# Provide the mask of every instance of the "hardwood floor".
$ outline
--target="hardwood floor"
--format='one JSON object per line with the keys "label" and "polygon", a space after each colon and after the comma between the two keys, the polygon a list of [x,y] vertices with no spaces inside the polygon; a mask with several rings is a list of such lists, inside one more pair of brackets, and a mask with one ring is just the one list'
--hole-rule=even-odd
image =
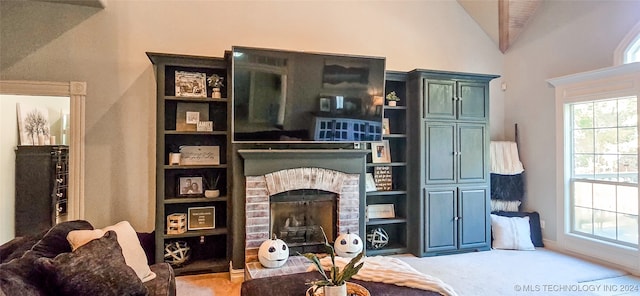
{"label": "hardwood floor", "polygon": [[[195,287],[208,289],[210,291],[214,291],[209,295],[224,296],[239,296],[240,292],[241,282],[231,282],[229,278],[229,273],[214,273],[210,274],[193,275],[185,276],[180,276],[176,278],[177,290],[177,296],[191,296],[195,294],[180,288],[185,286],[180,283],[185,283]],[[200,293],[201,296],[207,293]]]}

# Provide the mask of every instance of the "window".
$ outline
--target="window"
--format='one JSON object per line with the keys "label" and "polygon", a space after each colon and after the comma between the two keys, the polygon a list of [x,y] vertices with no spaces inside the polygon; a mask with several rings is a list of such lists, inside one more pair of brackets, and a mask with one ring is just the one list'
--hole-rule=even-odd
{"label": "window", "polygon": [[569,106],[570,118],[565,129],[570,138],[570,158],[571,165],[570,188],[570,232],[576,234],[624,245],[638,246],[638,149],[637,98],[633,96],[612,99],[571,103]]}
{"label": "window", "polygon": [[631,44],[625,52],[624,61],[624,63],[640,62],[640,35],[638,35],[635,39],[634,43]]}
{"label": "window", "polygon": [[640,21],[627,34],[619,44],[614,53],[614,64],[617,65],[626,64],[636,62],[640,62]]}

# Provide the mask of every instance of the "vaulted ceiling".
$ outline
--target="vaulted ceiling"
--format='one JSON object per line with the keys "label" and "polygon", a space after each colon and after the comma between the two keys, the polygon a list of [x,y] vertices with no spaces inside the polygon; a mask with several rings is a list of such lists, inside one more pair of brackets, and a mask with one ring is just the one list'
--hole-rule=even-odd
{"label": "vaulted ceiling", "polygon": [[518,36],[525,28],[527,24],[538,8],[543,4],[544,0],[456,0],[494,41],[501,51],[504,53],[516,42]]}

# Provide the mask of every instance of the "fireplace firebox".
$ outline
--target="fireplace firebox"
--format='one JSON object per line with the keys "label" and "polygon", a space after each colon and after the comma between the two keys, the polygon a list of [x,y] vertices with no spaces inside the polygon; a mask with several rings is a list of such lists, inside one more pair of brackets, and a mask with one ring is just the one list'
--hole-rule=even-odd
{"label": "fireplace firebox", "polygon": [[330,242],[336,234],[336,204],[337,194],[320,190],[314,190],[304,189],[290,191],[279,193],[270,197],[270,232],[275,235],[280,239],[287,243],[291,255],[297,255],[297,253],[321,253],[325,251],[323,246],[325,241],[322,232],[323,230]]}

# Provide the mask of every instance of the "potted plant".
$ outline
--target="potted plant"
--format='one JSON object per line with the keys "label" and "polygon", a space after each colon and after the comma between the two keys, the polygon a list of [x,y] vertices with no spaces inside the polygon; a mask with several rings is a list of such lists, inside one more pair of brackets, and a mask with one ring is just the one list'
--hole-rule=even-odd
{"label": "potted plant", "polygon": [[209,87],[212,87],[212,98],[221,98],[221,93],[220,89],[224,86],[223,83],[224,77],[220,76],[217,74],[213,74],[207,79]]}
{"label": "potted plant", "polygon": [[397,96],[395,91],[393,91],[386,95],[386,99],[388,103],[389,106],[396,106],[398,101],[401,99]]}
{"label": "potted plant", "polygon": [[315,293],[318,289],[323,288],[324,290],[324,296],[347,296],[347,287],[346,282],[362,268],[364,263],[357,264],[362,258],[364,255],[364,251],[360,252],[356,257],[352,258],[348,264],[341,270],[336,266],[335,259],[335,252],[333,246],[330,245],[323,229],[321,228],[325,241],[324,245],[326,252],[331,256],[331,267],[328,273],[323,268],[317,255],[313,253],[306,253],[302,255],[313,262],[316,267],[323,278],[319,280],[307,283],[315,287],[313,291]]}

